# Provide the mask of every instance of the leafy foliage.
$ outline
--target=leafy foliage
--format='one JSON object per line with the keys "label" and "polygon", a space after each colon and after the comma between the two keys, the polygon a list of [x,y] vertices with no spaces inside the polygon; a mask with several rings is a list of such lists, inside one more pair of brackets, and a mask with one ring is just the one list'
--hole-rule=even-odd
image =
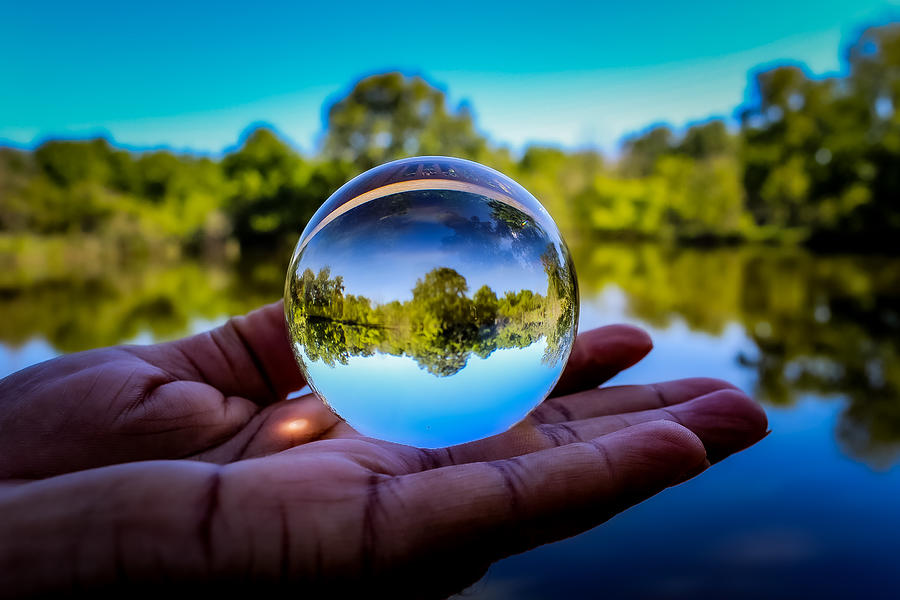
{"label": "leafy foliage", "polygon": [[388,161],[413,155],[442,155],[476,157],[486,149],[486,141],[475,129],[471,112],[464,104],[456,110],[448,110],[444,93],[418,76],[407,78],[398,72],[370,76],[356,83],[347,96],[332,105],[328,112],[328,131],[325,143],[325,152],[328,157],[352,162],[360,172]]}
{"label": "leafy foliage", "polygon": [[787,64],[753,73],[747,103],[737,109],[740,127],[732,128],[721,118],[693,124],[682,133],[660,123],[624,139],[621,159],[613,163],[595,151],[529,146],[517,159],[479,134],[468,105],[449,106],[444,92],[420,77],[388,72],[363,78],[327,109],[327,127],[320,156],[302,156],[268,127],[250,129],[238,147],[219,160],[163,151],[131,152],[115,148],[107,140],[47,141],[31,152],[0,147],[0,234],[97,236],[124,252],[204,250],[234,243],[246,248],[293,242],[321,202],[353,175],[385,161],[412,155],[441,154],[473,159],[502,170],[535,193],[571,238],[597,236],[688,240],[733,239],[782,239],[889,247],[900,228],[900,192],[900,113],[900,24],[891,24],[864,30],[847,51],[847,74],[816,77],[801,64]]}
{"label": "leafy foliage", "polygon": [[362,296],[346,295],[341,275],[332,276],[327,266],[315,274],[309,269],[291,279],[289,285],[288,320],[293,336],[301,345],[306,359],[333,366],[338,363],[346,364],[352,356],[371,356],[376,352],[413,358],[421,368],[437,376],[451,376],[464,368],[471,354],[485,358],[498,348],[525,348],[542,339],[548,343],[544,358],[547,363],[557,364],[571,342],[571,336],[577,316],[571,289],[571,265],[561,266],[553,248],[548,248],[544,262],[549,279],[548,291],[545,296],[529,290],[509,291],[501,298],[486,284],[470,298],[467,280],[452,268],[437,267],[418,279],[412,290],[412,298],[406,302],[394,301],[379,305]]}
{"label": "leafy foliage", "polygon": [[896,167],[900,154],[900,117],[895,109],[900,101],[900,26],[893,24],[867,29],[849,49],[847,57],[849,72],[846,77],[813,78],[802,65],[788,65],[755,74],[752,92],[756,100],[742,109],[745,173],[748,207],[757,223],[782,228],[801,228],[821,238],[845,238],[857,243],[885,240],[900,227],[900,213],[895,202],[900,190]]}

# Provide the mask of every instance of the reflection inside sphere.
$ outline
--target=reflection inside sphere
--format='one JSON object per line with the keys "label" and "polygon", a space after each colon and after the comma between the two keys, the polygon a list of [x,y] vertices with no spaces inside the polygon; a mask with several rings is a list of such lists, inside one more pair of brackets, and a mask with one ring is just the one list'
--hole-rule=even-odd
{"label": "reflection inside sphere", "polygon": [[422,157],[389,163],[358,176],[335,193],[312,218],[300,238],[291,261],[286,284],[286,314],[295,355],[311,387],[349,424],[365,435],[423,447],[435,447],[464,442],[501,432],[520,420],[545,397],[561,373],[574,339],[578,303],[575,277],[569,254],[552,219],[528,192],[500,173],[468,161],[439,157]]}

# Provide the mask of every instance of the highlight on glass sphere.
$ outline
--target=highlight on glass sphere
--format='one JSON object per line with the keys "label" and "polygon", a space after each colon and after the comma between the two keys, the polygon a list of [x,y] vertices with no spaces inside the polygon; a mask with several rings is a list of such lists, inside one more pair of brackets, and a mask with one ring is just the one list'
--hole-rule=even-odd
{"label": "highlight on glass sphere", "polygon": [[387,163],[359,175],[336,191],[316,212],[300,236],[286,276],[285,311],[295,357],[311,388],[342,418],[363,435],[421,447],[449,446],[499,433],[518,423],[547,396],[562,372],[575,337],[578,313],[578,291],[570,254],[552,218],[532,195],[507,176],[477,163],[449,157],[417,157]]}

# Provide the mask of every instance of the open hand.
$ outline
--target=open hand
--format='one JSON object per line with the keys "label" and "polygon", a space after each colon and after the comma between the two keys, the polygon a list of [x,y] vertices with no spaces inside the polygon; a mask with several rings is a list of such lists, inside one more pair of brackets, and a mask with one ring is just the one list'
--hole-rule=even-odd
{"label": "open hand", "polygon": [[646,355],[652,345],[644,332],[629,326],[609,326],[581,334],[555,392],[519,425],[500,435],[449,448],[419,449],[361,436],[311,394],[288,400],[285,396],[304,385],[286,337],[281,303],[275,303],[206,333],[165,344],[100,349],[61,357],[18,372],[0,381],[0,531],[0,595],[94,590],[145,591],[164,584],[167,590],[294,583],[297,593],[364,591],[373,596],[444,597],[477,580],[493,560],[590,529],[630,506],[703,471],[708,465],[758,441],[766,430],[766,415],[752,400],[722,380],[690,379],[641,386],[595,387]]}

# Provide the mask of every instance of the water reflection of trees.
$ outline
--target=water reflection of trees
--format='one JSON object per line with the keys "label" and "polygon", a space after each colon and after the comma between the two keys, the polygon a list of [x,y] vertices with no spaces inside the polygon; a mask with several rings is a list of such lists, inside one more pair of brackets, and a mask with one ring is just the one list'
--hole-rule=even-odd
{"label": "water reflection of trees", "polygon": [[[874,257],[816,256],[801,251],[770,248],[673,249],[655,245],[597,245],[573,249],[582,288],[590,298],[612,285],[622,290],[632,316],[660,328],[680,319],[692,329],[719,336],[729,323],[739,323],[758,348],[738,358],[758,373],[758,396],[766,402],[787,406],[803,395],[847,398],[835,433],[847,453],[879,466],[895,461],[900,443],[900,260]],[[164,267],[62,265],[55,272],[33,268],[0,268],[0,342],[15,347],[33,338],[42,338],[59,351],[74,351],[126,341],[143,332],[157,340],[188,334],[199,320],[239,314],[281,296],[287,251],[277,258],[248,257],[244,264],[231,267],[190,262]],[[472,354],[484,357],[497,348],[524,344],[533,331],[508,328],[472,347]],[[489,322],[494,304],[490,290],[468,290],[465,295],[481,312],[475,314],[475,323]],[[363,323],[371,308],[362,299],[344,295],[342,313],[348,320]],[[347,338],[354,348],[373,348],[374,327],[344,327]],[[544,330],[551,348],[557,329]]]}
{"label": "water reflection of trees", "polygon": [[73,352],[130,341],[139,335],[155,340],[173,339],[191,333],[199,321],[221,319],[229,315],[241,314],[280,297],[283,286],[284,265],[271,261],[233,265],[186,261],[170,265],[64,264],[42,268],[0,269],[0,344],[17,347],[33,339],[42,339],[59,352]]}
{"label": "water reflection of trees", "polygon": [[868,256],[817,256],[798,250],[741,247],[706,250],[669,248],[652,245],[607,245],[586,249],[574,248],[581,282],[590,297],[612,284],[624,291],[631,315],[661,328],[680,318],[693,330],[719,335],[729,323],[739,323],[758,348],[736,358],[757,371],[757,395],[766,402],[786,406],[806,395],[846,399],[847,405],[841,414],[835,435],[848,453],[874,465],[891,464],[900,454],[900,259]]}
{"label": "water reflection of trees", "polygon": [[443,267],[433,269],[417,280],[409,300],[374,304],[369,298],[346,293],[343,278],[324,267],[315,275],[309,268],[290,281],[288,292],[294,300],[288,306],[288,320],[294,339],[302,345],[305,358],[333,366],[347,363],[351,357],[370,356],[376,353],[412,357],[420,367],[437,376],[450,376],[464,368],[471,355],[486,358],[497,349],[525,348],[543,339],[547,342],[543,362],[555,365],[561,360],[571,340],[577,307],[568,265],[561,265],[554,247],[550,245],[542,258],[549,282],[547,293],[543,295],[528,289],[506,292],[500,296],[486,284],[471,294],[466,279],[454,269]]}

